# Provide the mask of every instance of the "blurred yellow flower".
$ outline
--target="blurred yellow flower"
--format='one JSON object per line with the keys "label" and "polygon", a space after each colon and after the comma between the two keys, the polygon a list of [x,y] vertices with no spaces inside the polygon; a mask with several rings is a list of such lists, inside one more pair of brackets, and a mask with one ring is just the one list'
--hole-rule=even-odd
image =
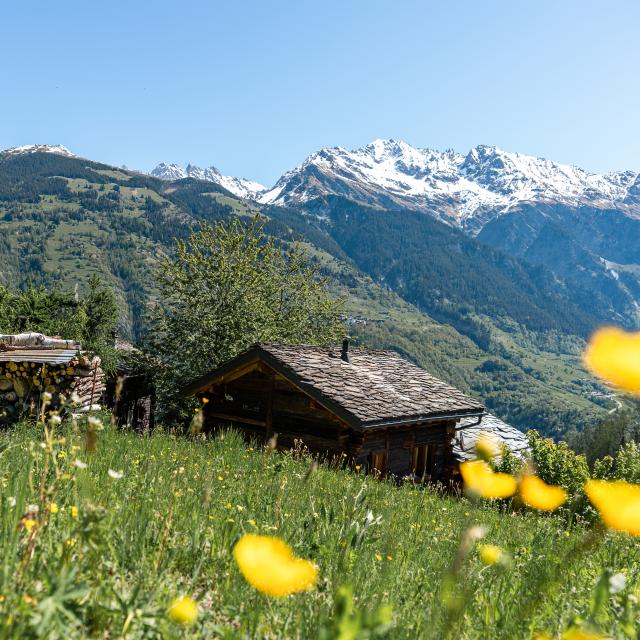
{"label": "blurred yellow flower", "polygon": [[589,499],[596,508],[607,527],[616,530],[629,533],[636,536],[640,536],[640,485],[619,481],[588,480],[584,488]]}
{"label": "blurred yellow flower", "polygon": [[640,332],[630,333],[614,327],[606,327],[599,330],[592,336],[584,354],[584,362],[592,373],[625,391],[636,394],[640,394]]}
{"label": "blurred yellow flower", "polygon": [[501,455],[502,451],[499,440],[494,436],[488,433],[484,432],[480,434],[480,435],[476,443],[475,448],[478,457],[487,461]]}
{"label": "blurred yellow flower", "polygon": [[71,515],[73,518],[77,518],[79,513],[78,508],[77,506],[71,506],[70,511]]}
{"label": "blurred yellow flower", "polygon": [[184,625],[191,625],[197,620],[198,614],[198,607],[195,601],[187,596],[182,596],[173,600],[167,612],[169,618],[176,623]]}
{"label": "blurred yellow flower", "polygon": [[318,570],[315,564],[307,560],[299,559],[294,556],[291,548],[283,541],[276,537],[251,534],[244,534],[235,547],[233,553],[240,570],[248,583],[261,592],[274,597],[281,597],[310,589],[315,585],[318,575]]}
{"label": "blurred yellow flower", "polygon": [[49,504],[49,512],[53,514],[58,513],[59,509],[59,508],[56,503],[53,503],[53,502]]}
{"label": "blurred yellow flower", "polygon": [[501,473],[495,473],[485,461],[479,460],[472,460],[474,461],[465,462],[460,465],[460,469],[465,485],[466,490],[470,493],[485,498],[506,498],[511,496],[515,493],[517,486],[515,478],[509,474]]}
{"label": "blurred yellow flower", "polygon": [[381,561],[382,560],[382,556],[380,554],[376,553],[375,555],[375,559],[378,561]]}
{"label": "blurred yellow flower", "polygon": [[37,521],[34,519],[25,517],[20,520],[20,522],[25,530],[29,532],[36,527],[37,527]]}
{"label": "blurred yellow flower", "polygon": [[563,640],[606,640],[606,637],[600,634],[575,627],[571,627],[571,628],[564,632],[562,636]]}
{"label": "blurred yellow flower", "polygon": [[495,545],[489,544],[484,544],[479,546],[479,556],[482,563],[488,566],[493,565],[497,563],[501,560],[503,556],[503,552],[501,548]]}
{"label": "blurred yellow flower", "polygon": [[566,491],[560,487],[547,484],[540,478],[534,475],[525,475],[520,482],[520,495],[523,501],[528,506],[543,511],[552,511],[556,509],[566,502],[568,496]]}

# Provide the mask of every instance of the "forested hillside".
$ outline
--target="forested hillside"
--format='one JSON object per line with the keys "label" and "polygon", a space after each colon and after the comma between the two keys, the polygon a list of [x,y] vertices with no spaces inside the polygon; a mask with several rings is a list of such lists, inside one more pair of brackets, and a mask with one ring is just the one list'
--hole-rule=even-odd
{"label": "forested hillside", "polygon": [[44,153],[0,157],[0,283],[10,288],[40,285],[68,292],[85,288],[91,275],[98,275],[115,289],[121,311],[120,332],[135,339],[145,331],[145,303],[156,295],[152,271],[159,256],[171,251],[176,238],[184,238],[193,223],[222,219],[234,212],[247,216],[257,211],[268,217],[266,231],[285,242],[301,238],[314,260],[318,260],[337,294],[346,295],[349,327],[362,341],[375,346],[394,348],[438,375],[483,399],[491,410],[522,428],[535,427],[554,434],[582,425],[603,410],[591,394],[600,387],[582,370],[579,355],[582,338],[601,320],[600,309],[590,309],[544,269],[510,257],[428,217],[410,212],[391,212],[359,206],[338,198],[319,203],[315,216],[293,208],[265,207],[235,198],[215,184],[191,179],[169,182],[86,160]]}

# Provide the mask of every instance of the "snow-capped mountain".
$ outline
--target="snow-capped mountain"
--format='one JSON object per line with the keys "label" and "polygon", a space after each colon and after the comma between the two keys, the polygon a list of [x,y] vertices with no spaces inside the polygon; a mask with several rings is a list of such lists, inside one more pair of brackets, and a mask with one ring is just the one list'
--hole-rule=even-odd
{"label": "snow-capped mountain", "polygon": [[315,198],[328,195],[339,195],[372,205],[388,208],[408,208],[425,210],[448,222],[470,229],[479,229],[489,220],[524,203],[558,203],[571,206],[587,205],[599,208],[633,208],[640,211],[640,175],[636,172],[593,174],[576,167],[483,145],[477,146],[465,155],[454,152],[415,148],[404,142],[392,140],[376,140],[364,147],[350,151],[341,147],[326,148],[312,154],[298,167],[284,174],[272,189],[258,196],[261,203],[288,205],[304,204]]}
{"label": "snow-capped mountain", "polygon": [[66,156],[67,157],[77,157],[68,149],[62,145],[32,144],[30,145],[24,145],[3,150],[0,153],[7,155],[16,155],[36,153],[49,153]]}
{"label": "snow-capped mountain", "polygon": [[255,199],[266,190],[265,186],[253,181],[224,175],[215,167],[211,166],[205,169],[190,164],[185,168],[177,164],[172,164],[160,163],[152,170],[151,175],[164,180],[176,180],[188,177],[215,183],[237,196],[242,198]]}

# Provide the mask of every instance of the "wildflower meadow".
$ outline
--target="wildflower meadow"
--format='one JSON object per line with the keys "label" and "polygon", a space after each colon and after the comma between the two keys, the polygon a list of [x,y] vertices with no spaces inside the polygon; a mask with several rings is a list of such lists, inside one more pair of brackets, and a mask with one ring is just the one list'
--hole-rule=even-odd
{"label": "wildflower meadow", "polygon": [[[372,477],[343,460],[317,461],[301,445],[289,452],[246,442],[234,431],[185,435],[162,430],[143,435],[116,430],[109,414],[62,419],[43,408],[37,420],[0,433],[0,638],[310,638],[348,640],[363,638],[637,638],[640,615],[640,486],[618,478],[590,477],[585,464],[564,448],[533,438],[533,450],[563,455],[570,461],[556,475],[564,486],[548,482],[551,471],[529,460],[516,464],[485,437],[476,446],[477,459],[461,464],[463,486],[459,492]],[[587,361],[596,374],[603,365],[621,388],[636,393],[635,371],[618,350],[613,366],[595,339],[587,352]]]}

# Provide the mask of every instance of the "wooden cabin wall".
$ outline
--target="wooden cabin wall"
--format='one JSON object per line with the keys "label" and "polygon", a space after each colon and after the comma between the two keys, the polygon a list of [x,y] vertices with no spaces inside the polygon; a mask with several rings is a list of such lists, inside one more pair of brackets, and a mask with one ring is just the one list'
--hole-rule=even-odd
{"label": "wooden cabin wall", "polygon": [[265,371],[255,370],[235,380],[212,387],[206,395],[209,401],[204,407],[205,429],[212,430],[231,424],[250,438],[266,440],[274,433],[278,434],[277,447],[290,448],[300,439],[311,452],[333,455],[345,454],[350,461],[368,468],[372,453],[384,452],[385,460],[384,474],[402,478],[412,473],[412,458],[414,446],[431,445],[431,479],[448,480],[453,470],[452,441],[456,420],[430,422],[404,427],[390,427],[360,431],[353,430],[342,421],[298,389],[282,376]]}
{"label": "wooden cabin wall", "polygon": [[215,387],[206,395],[209,400],[205,407],[205,429],[212,430],[224,424],[231,424],[251,437],[261,440],[267,439],[274,433],[278,434],[278,447],[291,448],[300,439],[313,452],[339,453],[345,449],[349,438],[349,431],[345,424],[282,377],[258,371],[253,371],[238,379]]}
{"label": "wooden cabin wall", "polygon": [[371,455],[381,451],[385,451],[386,461],[384,471],[386,475],[392,475],[401,478],[412,473],[412,453],[415,446],[432,445],[432,463],[431,478],[447,480],[453,472],[454,467],[452,443],[456,420],[440,422],[431,422],[405,427],[394,427],[354,433],[351,439],[350,454],[358,465],[369,466],[371,459]]}

